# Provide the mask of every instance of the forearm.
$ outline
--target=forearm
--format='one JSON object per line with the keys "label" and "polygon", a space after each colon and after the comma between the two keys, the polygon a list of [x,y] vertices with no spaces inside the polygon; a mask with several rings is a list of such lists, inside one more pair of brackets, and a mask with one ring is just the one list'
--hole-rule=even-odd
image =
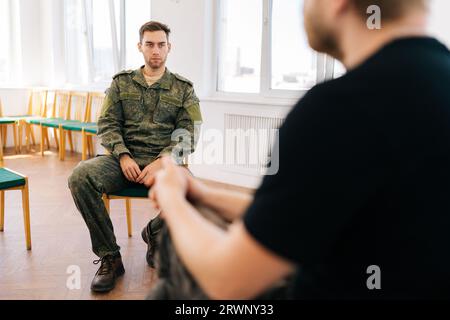
{"label": "forearm", "polygon": [[241,218],[249,206],[253,199],[252,195],[240,192],[231,191],[218,188],[214,188],[208,187],[205,193],[202,197],[200,201],[203,205],[212,209],[221,215],[225,219],[229,221],[234,221]]}
{"label": "forearm", "polygon": [[126,146],[120,129],[118,129],[119,124],[104,124],[99,122],[99,132],[98,134],[101,141],[101,145],[112,154],[119,158],[120,155],[124,153],[131,154],[129,150]]}

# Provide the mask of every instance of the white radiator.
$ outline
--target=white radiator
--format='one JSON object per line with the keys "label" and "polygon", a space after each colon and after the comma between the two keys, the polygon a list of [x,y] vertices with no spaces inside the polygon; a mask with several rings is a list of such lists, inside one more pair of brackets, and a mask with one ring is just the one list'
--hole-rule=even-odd
{"label": "white radiator", "polygon": [[255,116],[232,114],[225,114],[224,120],[225,138],[225,170],[243,174],[254,175],[275,174],[278,170],[278,148],[274,149],[275,143],[279,137],[278,130],[283,122],[283,118],[278,118]]}

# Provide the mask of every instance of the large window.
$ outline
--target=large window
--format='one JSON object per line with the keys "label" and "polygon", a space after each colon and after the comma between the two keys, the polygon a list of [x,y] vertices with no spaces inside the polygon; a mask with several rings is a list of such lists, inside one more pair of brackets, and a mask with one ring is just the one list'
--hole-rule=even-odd
{"label": "large window", "polygon": [[0,0],[0,43],[2,44],[2,48],[0,51],[0,82],[6,82],[9,78],[9,68],[8,64],[10,53],[9,55],[10,49],[10,45],[9,47],[10,42],[9,37],[10,33],[9,20],[9,0]]}
{"label": "large window", "polygon": [[142,58],[137,49],[139,27],[150,19],[150,0],[65,0],[65,41],[68,82],[76,84],[103,83],[110,82],[112,75],[125,68],[138,68],[142,63]]}
{"label": "large window", "polygon": [[310,49],[303,28],[303,17],[302,12],[303,0],[219,0],[218,47],[218,72],[217,91],[231,93],[245,93],[277,96],[296,95],[299,91],[307,90],[320,81],[334,73],[326,68],[333,67],[333,63],[327,63],[328,59]]}
{"label": "large window", "polygon": [[306,35],[301,27],[303,24],[303,16],[301,13],[301,6],[304,0],[293,0],[289,1],[281,0],[272,1],[271,28],[271,89],[286,90],[303,90],[308,89],[316,83],[317,73],[317,54],[310,49],[307,42]]}
{"label": "large window", "polygon": [[22,76],[21,45],[20,14],[19,16],[20,5],[19,1],[9,0],[0,0],[0,79],[0,83],[16,83],[20,81]]}
{"label": "large window", "polygon": [[222,2],[220,23],[222,33],[219,41],[220,51],[219,90],[227,92],[244,92],[257,93],[260,91],[261,63],[261,48],[263,7],[261,0],[227,0]]}

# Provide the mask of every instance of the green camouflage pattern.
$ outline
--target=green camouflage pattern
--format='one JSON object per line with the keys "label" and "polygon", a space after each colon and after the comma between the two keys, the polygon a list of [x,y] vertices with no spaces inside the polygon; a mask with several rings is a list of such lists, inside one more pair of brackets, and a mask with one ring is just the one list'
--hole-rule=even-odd
{"label": "green camouflage pattern", "polygon": [[199,129],[202,122],[199,100],[195,94],[192,82],[177,74],[170,72],[167,68],[161,79],[151,86],[147,85],[141,69],[120,72],[114,76],[112,83],[107,93],[98,122],[99,129],[98,134],[104,147],[118,159],[122,153],[129,153],[140,166],[150,163],[164,153],[171,153],[176,161],[180,163],[179,157],[185,157],[194,151],[198,139]]}

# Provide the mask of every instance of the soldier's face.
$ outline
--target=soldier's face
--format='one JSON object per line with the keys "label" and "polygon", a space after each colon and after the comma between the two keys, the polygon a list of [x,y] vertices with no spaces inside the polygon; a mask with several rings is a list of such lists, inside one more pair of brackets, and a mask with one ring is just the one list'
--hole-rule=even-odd
{"label": "soldier's face", "polygon": [[143,36],[142,42],[138,44],[138,50],[142,53],[146,63],[151,69],[159,69],[165,66],[168,54],[170,51],[171,45],[168,41],[167,37],[164,31],[146,31]]}

